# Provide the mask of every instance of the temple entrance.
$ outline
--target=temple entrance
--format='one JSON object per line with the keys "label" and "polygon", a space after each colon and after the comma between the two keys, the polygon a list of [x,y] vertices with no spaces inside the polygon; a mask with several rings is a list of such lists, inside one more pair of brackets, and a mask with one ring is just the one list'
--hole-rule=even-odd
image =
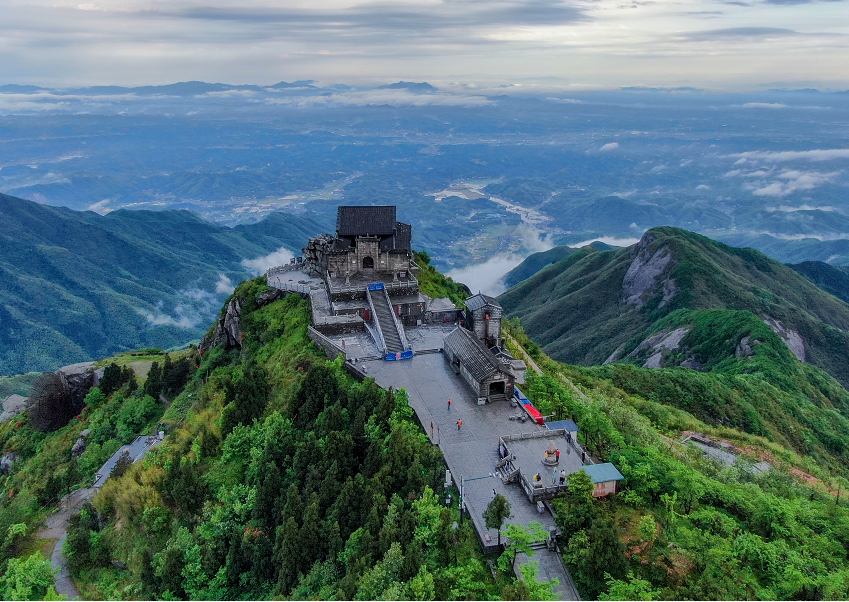
{"label": "temple entrance", "polygon": [[362,263],[362,268],[365,269],[374,269],[374,260],[371,256],[367,256],[363,258]]}
{"label": "temple entrance", "polygon": [[504,381],[494,382],[490,383],[489,391],[489,395],[506,394],[505,383]]}

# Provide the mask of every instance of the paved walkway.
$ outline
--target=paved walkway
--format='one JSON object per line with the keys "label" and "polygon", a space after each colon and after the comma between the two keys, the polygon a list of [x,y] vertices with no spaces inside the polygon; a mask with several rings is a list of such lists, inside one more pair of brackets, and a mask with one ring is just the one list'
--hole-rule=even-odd
{"label": "paved walkway", "polygon": [[84,504],[92,499],[97,490],[93,488],[86,488],[76,490],[62,500],[58,511],[47,518],[45,528],[38,532],[36,537],[54,539],[58,540],[51,555],[51,564],[54,569],[60,569],[55,579],[55,589],[58,594],[67,596],[69,600],[80,600],[80,594],[70,576],[65,559],[62,553],[63,545],[67,537],[67,528],[70,517],[77,513]]}
{"label": "paved walkway", "polygon": [[139,436],[129,445],[122,446],[101,468],[96,475],[95,484],[91,487],[76,490],[61,500],[59,510],[46,519],[46,526],[37,533],[36,537],[42,538],[57,539],[51,557],[51,564],[54,569],[60,569],[55,579],[55,589],[58,594],[67,596],[69,600],[80,600],[81,596],[70,575],[62,549],[67,537],[67,530],[70,517],[77,513],[84,504],[92,499],[108,478],[122,452],[128,449],[134,462],[142,458],[155,445],[148,445],[149,436]]}
{"label": "paved walkway", "polygon": [[[360,364],[383,387],[405,388],[411,404],[428,434],[433,423],[432,441],[440,446],[452,475],[458,482],[461,476],[465,479],[467,507],[486,548],[493,549],[497,546],[497,531],[485,529],[482,513],[492,498],[493,489],[507,498],[511,505],[512,513],[506,523],[525,524],[535,520],[550,530],[556,527],[549,512],[539,513],[518,484],[504,485],[496,475],[495,464],[498,460],[498,441],[500,435],[540,431],[545,429],[529,421],[522,423],[508,418],[521,412],[506,401],[480,406],[463,381],[453,373],[441,353],[417,355],[411,360],[397,362],[367,361]],[[556,591],[561,600],[580,600],[566,570],[556,558],[556,553],[541,549],[532,560],[540,560],[542,578],[544,566],[546,578],[556,577],[561,581]],[[459,431],[455,423],[462,418],[463,426]],[[447,403],[449,397],[453,401],[449,410]],[[547,557],[553,555],[556,562]]]}

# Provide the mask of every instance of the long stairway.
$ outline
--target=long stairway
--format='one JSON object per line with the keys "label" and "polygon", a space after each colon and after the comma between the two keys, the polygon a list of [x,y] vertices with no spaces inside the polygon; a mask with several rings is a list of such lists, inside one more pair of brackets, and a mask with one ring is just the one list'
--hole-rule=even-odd
{"label": "long stairway", "polygon": [[380,331],[383,337],[386,352],[395,353],[404,351],[404,347],[399,333],[396,327],[396,322],[393,318],[393,310],[385,290],[368,291],[374,309],[375,319],[379,325]]}

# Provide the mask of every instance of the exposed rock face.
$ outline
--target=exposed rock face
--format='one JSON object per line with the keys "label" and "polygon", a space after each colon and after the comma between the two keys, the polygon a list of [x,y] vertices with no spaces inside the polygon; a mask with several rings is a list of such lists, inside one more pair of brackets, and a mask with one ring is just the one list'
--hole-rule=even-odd
{"label": "exposed rock face", "polygon": [[625,358],[630,359],[638,356],[647,351],[653,355],[645,362],[644,367],[661,367],[662,351],[675,351],[680,348],[681,342],[691,329],[680,327],[673,330],[666,329],[653,335],[644,341]]}
{"label": "exposed rock face", "polygon": [[326,234],[322,234],[308,240],[307,246],[302,249],[305,262],[304,268],[311,277],[318,278],[323,278],[327,263],[326,257],[333,245],[334,237]]}
{"label": "exposed rock face", "polygon": [[735,357],[740,358],[747,358],[753,356],[753,347],[750,341],[750,337],[745,335],[740,341],[736,347],[735,352]]}
{"label": "exposed rock face", "polygon": [[26,411],[29,407],[29,399],[16,394],[12,394],[3,401],[2,408],[2,414],[0,414],[0,424],[7,422],[20,413]]}
{"label": "exposed rock face", "polygon": [[703,364],[694,356],[690,356],[680,364],[680,368],[681,367],[692,369],[697,371],[701,370]]}
{"label": "exposed rock face", "polygon": [[11,452],[4,455],[0,459],[0,470],[4,474],[8,475],[11,471],[12,464],[20,459],[17,453]]}
{"label": "exposed rock face", "polygon": [[[622,287],[626,302],[637,307],[642,306],[648,293],[653,289],[668,266],[676,264],[667,245],[663,246],[652,254],[647,248],[653,238],[644,235],[637,247],[637,254],[625,274]],[[661,302],[661,307],[670,301],[678,290],[673,279],[667,279],[663,285],[663,298]]]}
{"label": "exposed rock face", "polygon": [[279,289],[273,288],[268,290],[261,293],[257,299],[257,306],[262,307],[269,304],[274,301],[285,297],[287,293]]}
{"label": "exposed rock face", "polygon": [[199,349],[205,351],[221,345],[226,349],[230,349],[236,347],[241,347],[241,338],[240,321],[242,309],[240,300],[234,296],[227,305],[223,317],[218,320],[211,335],[206,335],[200,343]]}
{"label": "exposed rock face", "polygon": [[798,332],[786,328],[780,321],[768,316],[764,316],[764,321],[785,343],[788,347],[800,361],[806,362],[806,353],[803,339]]}

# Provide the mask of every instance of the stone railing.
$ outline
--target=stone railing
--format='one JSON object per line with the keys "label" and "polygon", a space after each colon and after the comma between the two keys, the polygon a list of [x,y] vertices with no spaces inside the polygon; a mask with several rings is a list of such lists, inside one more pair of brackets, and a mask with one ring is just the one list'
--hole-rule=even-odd
{"label": "stone railing", "polygon": [[[369,304],[373,325],[379,339],[380,340],[375,342],[378,343],[379,348],[386,352],[387,350],[385,340],[380,323],[375,310],[374,301],[371,294],[371,291],[367,289],[366,294]],[[390,304],[390,313],[394,313],[392,309]]]}
{"label": "stone railing", "polygon": [[324,351],[328,359],[334,360],[340,354],[344,357],[346,357],[345,351],[335,343],[311,326],[308,329],[308,336],[310,340],[318,344]]}
{"label": "stone railing", "polygon": [[397,315],[395,314],[394,307],[392,304],[391,299],[384,288],[384,295],[389,307],[395,329],[398,334],[402,344],[403,350],[411,350],[411,345],[407,339],[405,331],[401,325]]}

